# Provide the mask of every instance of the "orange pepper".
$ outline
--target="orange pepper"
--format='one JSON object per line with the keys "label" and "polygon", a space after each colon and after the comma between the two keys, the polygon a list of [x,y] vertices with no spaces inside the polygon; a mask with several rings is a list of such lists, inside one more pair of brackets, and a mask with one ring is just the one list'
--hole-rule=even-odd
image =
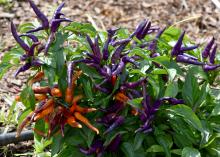
{"label": "orange pepper", "polygon": [[38,101],[46,100],[47,99],[47,95],[45,94],[33,94],[35,95],[35,99]]}
{"label": "orange pepper", "polygon": [[57,97],[62,97],[62,91],[61,93],[60,89],[56,88],[53,88],[51,91],[51,95]]}
{"label": "orange pepper", "polygon": [[67,87],[65,95],[65,100],[69,105],[72,101],[73,97],[73,92],[72,87]]}
{"label": "orange pepper", "polygon": [[82,128],[82,125],[77,122],[76,121],[74,117],[73,116],[69,116],[67,119],[67,123],[71,126],[75,128],[75,127],[78,128]]}
{"label": "orange pepper", "polygon": [[15,101],[20,101],[21,99],[20,100],[20,95],[16,95],[15,97]]}
{"label": "orange pepper", "polygon": [[35,128],[33,128],[33,131],[39,135],[46,138],[47,136],[45,132],[44,134],[44,132],[39,130]]}
{"label": "orange pepper", "polygon": [[132,115],[137,116],[138,114],[138,110],[136,108],[132,108],[131,113]]}
{"label": "orange pepper", "polygon": [[70,108],[70,112],[73,113],[75,111],[77,103],[76,105],[76,102],[74,102],[72,106]]}
{"label": "orange pepper", "polygon": [[38,113],[37,114],[34,118],[34,121],[36,121],[40,119],[53,112],[54,110],[54,102],[52,105],[46,108],[45,109]]}
{"label": "orange pepper", "polygon": [[55,99],[51,98],[44,103],[43,102],[43,106],[41,103],[42,106],[35,107],[37,108],[35,110],[34,113],[38,113],[45,109],[54,104],[54,100]]}
{"label": "orange pepper", "polygon": [[84,95],[76,95],[78,96],[74,96],[72,102],[73,103],[77,102],[84,97],[82,96]]}
{"label": "orange pepper", "polygon": [[45,72],[41,71],[39,72],[30,80],[28,84],[31,85],[36,82],[38,82],[44,77],[44,73]]}
{"label": "orange pepper", "polygon": [[123,102],[127,102],[129,99],[126,95],[121,92],[119,92],[115,95],[115,99],[120,101]]}
{"label": "orange pepper", "polygon": [[29,123],[32,118],[32,117],[34,114],[33,110],[32,112],[30,112],[28,116],[24,119],[20,125],[18,126],[16,134],[16,137],[19,137],[21,132],[25,126]]}
{"label": "orange pepper", "polygon": [[33,87],[32,89],[34,93],[41,94],[45,94],[50,92],[50,87],[46,86],[44,87]]}
{"label": "orange pepper", "polygon": [[72,83],[76,83],[74,82],[79,78],[82,73],[81,69],[80,71],[75,71],[77,72],[74,74],[72,79]]}
{"label": "orange pepper", "polygon": [[92,130],[96,132],[98,134],[99,134],[99,130],[96,128],[91,124],[90,124],[89,120],[78,112],[75,112],[74,115],[76,118],[77,119],[83,123]]}
{"label": "orange pepper", "polygon": [[77,105],[76,106],[75,110],[81,113],[87,113],[92,112],[97,110],[94,108],[84,108]]}

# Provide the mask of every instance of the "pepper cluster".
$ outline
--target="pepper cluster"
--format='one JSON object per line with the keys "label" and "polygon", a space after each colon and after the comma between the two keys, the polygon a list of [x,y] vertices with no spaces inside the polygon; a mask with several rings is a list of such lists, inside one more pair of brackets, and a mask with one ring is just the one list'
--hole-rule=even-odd
{"label": "pepper cluster", "polygon": [[[215,44],[214,46],[214,41],[215,41],[214,37],[211,39],[204,49],[201,54],[203,61],[199,61],[199,59],[191,55],[185,53],[185,51],[193,50],[199,47],[198,46],[198,45],[187,47],[182,47],[183,37],[184,39],[185,32],[183,32],[180,36],[178,40],[173,48],[171,52],[171,55],[174,57],[176,57],[176,61],[179,62],[185,63],[202,66],[203,70],[206,71],[211,71],[216,69],[220,67],[220,64],[215,65],[215,60],[217,49],[217,45]],[[207,62],[204,61],[209,57],[209,61]]]}
{"label": "pepper cluster", "polygon": [[[44,136],[50,137],[52,132],[53,134],[55,129],[58,125],[60,128],[58,132],[62,131],[61,132],[62,136],[64,136],[64,128],[65,124],[69,124],[70,126],[78,128],[82,128],[82,125],[77,122],[76,120],[77,120],[83,123],[98,134],[99,134],[99,130],[92,125],[87,118],[82,115],[91,112],[96,111],[96,109],[94,108],[85,108],[78,105],[77,106],[77,102],[84,96],[80,95],[72,96],[73,92],[69,93],[68,94],[69,89],[74,90],[76,86],[76,81],[77,79],[81,74],[80,70],[72,76],[71,83],[71,87],[69,86],[66,91],[65,98],[66,102],[63,102],[62,93],[60,89],[59,90],[58,85],[54,85],[51,89],[49,86],[39,87],[32,87],[32,89],[34,93],[35,98],[38,102],[38,104],[35,109],[35,110],[30,113],[23,121],[17,130],[17,136],[19,136],[23,128],[29,123],[35,122],[41,119],[44,119],[45,123],[47,123],[49,127],[47,135],[41,131],[35,129],[36,132],[43,136]],[[36,76],[31,80],[30,81],[30,85],[41,80],[44,76],[44,72],[40,72],[36,74]],[[63,105],[65,103],[70,104],[68,108]],[[17,96],[15,100],[20,101],[20,96]]]}

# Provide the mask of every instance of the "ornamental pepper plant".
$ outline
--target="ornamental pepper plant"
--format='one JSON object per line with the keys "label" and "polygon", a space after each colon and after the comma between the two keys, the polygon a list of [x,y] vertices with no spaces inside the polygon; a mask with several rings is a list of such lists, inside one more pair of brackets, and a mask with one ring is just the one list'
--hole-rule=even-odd
{"label": "ornamental pepper plant", "polygon": [[202,157],[213,156],[220,156],[220,79],[219,75],[220,67],[220,58],[214,36],[209,42],[202,45],[196,44],[187,37],[186,32],[172,27],[161,28],[147,19],[142,20],[132,31],[122,28],[110,28],[106,31],[96,30],[90,23],[80,23],[68,18],[62,13],[63,3],[58,6],[54,13],[53,17],[48,17],[35,5],[33,1],[29,0],[30,6],[38,19],[39,23],[26,23],[16,27],[11,21],[11,31],[17,45],[3,56],[0,66],[0,77],[11,67],[17,67],[14,77],[26,71],[30,71],[25,88],[16,96],[15,101],[21,101],[26,108],[20,116],[17,131],[17,137],[21,134],[23,129],[29,125],[33,129],[35,136],[35,150],[43,140],[47,142],[45,151],[49,151],[49,156],[63,157],[78,156],[116,157],[122,156],[131,157],[180,156],[184,157],[195,156]]}

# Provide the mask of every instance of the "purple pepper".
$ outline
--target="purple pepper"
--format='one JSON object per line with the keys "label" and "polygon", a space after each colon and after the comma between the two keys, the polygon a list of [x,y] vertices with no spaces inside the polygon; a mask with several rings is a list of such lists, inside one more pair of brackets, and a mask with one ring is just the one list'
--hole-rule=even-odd
{"label": "purple pepper", "polygon": [[180,51],[183,52],[184,51],[188,51],[196,49],[200,46],[199,45],[195,45],[193,46],[185,47],[181,47]]}
{"label": "purple pepper", "polygon": [[44,54],[47,55],[51,44],[54,40],[55,38],[55,34],[53,33],[51,33],[48,39],[44,49]]}
{"label": "purple pepper", "polygon": [[99,46],[98,38],[98,34],[95,38],[94,45],[95,49],[95,53],[98,59],[101,61],[102,58]]}
{"label": "purple pepper", "polygon": [[144,19],[146,20],[141,21],[137,26],[135,30],[130,36],[130,38],[132,38],[138,34],[140,34],[146,25],[148,21],[149,20]]}
{"label": "purple pepper", "polygon": [[128,62],[136,66],[137,68],[139,65],[139,63],[135,61],[135,59],[131,57],[125,56],[122,58],[122,60],[124,63],[128,63]]}
{"label": "purple pepper", "polygon": [[51,32],[54,33],[58,30],[59,27],[61,22],[73,22],[69,19],[65,18],[60,18],[62,19],[52,19],[51,24]]}
{"label": "purple pepper", "polygon": [[11,31],[14,38],[19,45],[27,52],[30,50],[29,46],[19,37],[17,33],[16,28],[13,22],[11,22]]}
{"label": "purple pepper", "polygon": [[125,83],[124,86],[128,88],[135,88],[143,83],[146,79],[147,78],[141,78],[140,80],[133,82]]}
{"label": "purple pepper", "polygon": [[[154,58],[160,56],[160,54],[158,53],[153,53],[149,55],[151,56],[149,57]],[[158,63],[158,65],[159,65],[159,64]]]}
{"label": "purple pepper", "polygon": [[215,59],[217,50],[217,45],[216,43],[213,49],[210,54],[209,61],[212,65],[213,64],[215,63]]}
{"label": "purple pepper", "polygon": [[151,124],[150,126],[151,120],[150,119],[148,120],[146,120],[144,124],[145,125],[143,125],[135,131],[135,133],[139,132],[148,133],[152,131]]}
{"label": "purple pepper", "polygon": [[35,29],[29,31],[26,33],[30,33],[45,29],[48,29],[49,27],[49,22],[47,18],[37,7],[32,0],[29,0],[30,5],[31,7],[34,11],[40,21],[41,21],[42,24],[43,25]]}
{"label": "purple pepper", "polygon": [[98,140],[94,140],[94,142],[92,144],[89,149],[84,149],[86,148],[80,147],[80,150],[79,148],[80,152],[86,155],[98,154],[103,151],[104,147],[103,149],[103,141],[99,139]]}
{"label": "purple pepper", "polygon": [[123,109],[124,107],[124,106],[123,102],[117,101],[116,102],[112,104],[108,107],[104,109],[99,109],[102,111],[108,113],[117,113]]}
{"label": "purple pepper", "polygon": [[35,59],[31,61],[31,66],[38,67],[42,65],[43,65],[42,61],[39,60],[39,59]]}
{"label": "purple pepper", "polygon": [[140,40],[144,39],[144,38],[148,33],[149,30],[151,26],[151,22],[149,21],[148,20],[145,26],[142,31],[136,34],[136,37]]}
{"label": "purple pepper", "polygon": [[30,56],[34,56],[34,53],[35,47],[39,45],[40,43],[41,42],[37,42],[33,43],[33,44],[30,48],[30,50],[29,50],[27,55]]}
{"label": "purple pepper", "polygon": [[118,46],[113,53],[111,60],[112,63],[114,63],[119,59],[122,52],[131,40],[131,39],[126,42]]}
{"label": "purple pepper", "polygon": [[101,61],[101,55],[98,43],[98,36],[96,36],[95,41],[95,43],[93,43],[93,42],[89,36],[88,35],[86,36],[87,42],[88,42],[91,49],[94,55],[95,55],[99,62]]}
{"label": "purple pepper", "polygon": [[116,41],[112,42],[111,44],[113,47],[126,43],[131,41],[131,39],[129,38],[125,39],[123,39]]}
{"label": "purple pepper", "polygon": [[149,50],[153,52],[155,52],[157,46],[157,42],[160,37],[166,29],[166,27],[163,28],[163,29],[158,32],[156,36],[150,44],[149,43],[148,50]]}
{"label": "purple pepper", "polygon": [[113,71],[112,75],[116,75],[120,74],[123,70],[125,66],[125,63],[121,60],[123,59],[121,59],[115,71]]}
{"label": "purple pepper", "polygon": [[189,57],[183,55],[179,55],[176,57],[176,61],[179,62],[192,64],[197,65],[204,65],[204,63],[198,61]]}
{"label": "purple pepper", "polygon": [[113,152],[117,152],[117,151],[119,148],[119,146],[122,140],[122,135],[121,134],[117,134],[116,136],[109,144],[106,148],[107,151]]}
{"label": "purple pepper", "polygon": [[[116,120],[117,116],[117,114],[115,113],[110,113],[108,114],[103,117],[96,120],[97,123],[100,123],[106,126],[107,127],[108,127]],[[104,111],[102,109],[99,110]]]}
{"label": "purple pepper", "polygon": [[67,79],[68,87],[71,88],[72,84],[72,80],[73,72],[74,62],[69,62],[67,68]]}
{"label": "purple pepper", "polygon": [[202,56],[203,58],[207,58],[210,54],[210,51],[215,41],[215,38],[213,37],[206,46],[202,52]]}
{"label": "purple pepper", "polygon": [[110,132],[116,128],[124,123],[124,119],[126,119],[122,116],[118,116],[114,123],[110,125],[104,133],[103,132],[104,135]]}
{"label": "purple pepper", "polygon": [[196,60],[197,60],[199,59],[194,56],[190,55],[186,53],[183,53],[182,55],[190,58]]}
{"label": "purple pepper", "polygon": [[23,54],[20,58],[20,61],[26,61],[29,56],[27,54]]}
{"label": "purple pepper", "polygon": [[31,63],[26,63],[22,66],[15,72],[14,77],[15,77],[21,72],[22,72],[26,71],[31,68]]}
{"label": "purple pepper", "polygon": [[29,33],[25,34],[22,34],[18,36],[21,37],[25,36],[29,38],[34,42],[39,42],[38,38],[34,35],[32,34],[27,34]]}
{"label": "purple pepper", "polygon": [[53,18],[54,19],[59,19],[61,14],[62,15],[64,14],[60,13],[65,4],[63,1],[57,8],[54,13]]}
{"label": "purple pepper", "polygon": [[212,65],[204,64],[206,65],[202,65],[204,66],[202,67],[204,71],[209,72],[207,71],[212,71],[218,69],[220,66],[220,64],[216,65]]}
{"label": "purple pepper", "polygon": [[95,84],[95,88],[104,93],[109,94],[111,91],[108,89]]}
{"label": "purple pepper", "polygon": [[176,56],[180,53],[181,49],[182,42],[185,34],[185,31],[183,31],[178,40],[174,46],[171,52],[172,57],[173,56]]}

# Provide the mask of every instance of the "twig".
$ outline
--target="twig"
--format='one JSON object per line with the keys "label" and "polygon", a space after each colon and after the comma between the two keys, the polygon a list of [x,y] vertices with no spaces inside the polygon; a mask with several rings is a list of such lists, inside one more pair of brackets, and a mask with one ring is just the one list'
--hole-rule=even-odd
{"label": "twig", "polygon": [[216,7],[220,9],[220,2],[217,0],[212,0],[212,1],[215,5]]}
{"label": "twig", "polygon": [[185,19],[181,21],[177,22],[170,26],[171,27],[175,26],[176,25],[184,23],[190,21],[201,18],[203,16],[200,14],[198,15],[196,15]]}

